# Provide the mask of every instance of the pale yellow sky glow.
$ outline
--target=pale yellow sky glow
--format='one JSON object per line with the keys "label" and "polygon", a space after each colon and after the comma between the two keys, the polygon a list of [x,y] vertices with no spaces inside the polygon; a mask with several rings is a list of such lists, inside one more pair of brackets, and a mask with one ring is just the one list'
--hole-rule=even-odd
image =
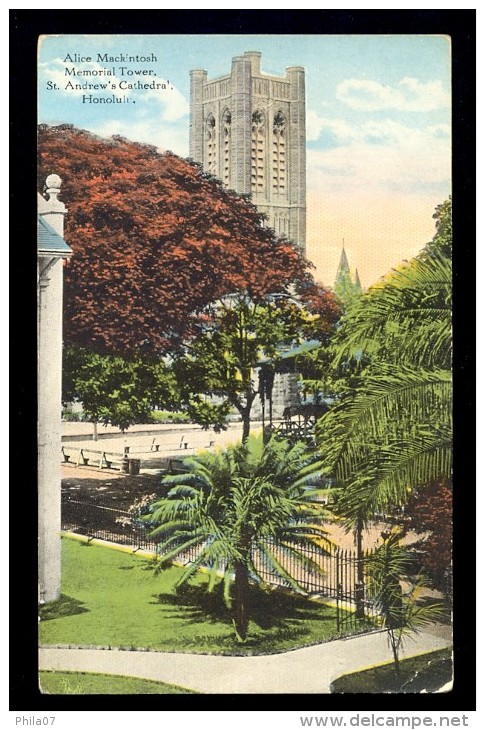
{"label": "pale yellow sky glow", "polygon": [[310,193],[307,198],[307,257],[315,266],[314,277],[326,286],[333,286],[342,248],[342,239],[345,239],[345,247],[352,274],[357,266],[363,287],[367,288],[401,262],[414,256],[434,236],[435,222],[432,216],[439,200],[416,197],[397,198],[391,195],[353,197],[347,201],[319,193]]}

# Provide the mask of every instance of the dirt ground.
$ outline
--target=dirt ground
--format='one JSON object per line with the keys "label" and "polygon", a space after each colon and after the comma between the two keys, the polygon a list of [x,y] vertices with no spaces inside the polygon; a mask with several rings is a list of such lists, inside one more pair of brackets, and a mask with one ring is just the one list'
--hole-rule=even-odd
{"label": "dirt ground", "polygon": [[62,493],[65,498],[68,494],[71,499],[80,500],[107,507],[115,507],[121,510],[125,510],[137,500],[146,494],[161,493],[161,475],[141,474],[137,476],[132,476],[109,470],[99,470],[95,468],[62,465]]}

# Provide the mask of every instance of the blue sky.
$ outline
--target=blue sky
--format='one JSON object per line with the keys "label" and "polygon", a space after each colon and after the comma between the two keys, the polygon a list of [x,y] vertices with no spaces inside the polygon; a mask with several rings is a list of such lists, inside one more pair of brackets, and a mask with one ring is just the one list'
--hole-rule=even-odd
{"label": "blue sky", "polygon": [[[326,284],[333,283],[343,238],[351,265],[357,268],[366,287],[405,258],[413,256],[434,233],[433,209],[451,192],[451,70],[449,38],[443,36],[325,35],[285,36],[124,35],[80,36],[50,36],[42,39],[39,48],[39,122],[49,124],[70,123],[103,136],[117,134],[187,156],[189,120],[189,70],[204,67],[211,78],[229,72],[232,57],[252,49],[262,52],[262,72],[284,76],[286,66],[298,65],[306,68],[307,122],[307,254],[317,267],[317,277]],[[156,56],[157,61],[142,63],[98,62],[96,54]],[[114,83],[116,90],[103,92],[66,88],[67,83]],[[126,97],[128,103],[83,103],[83,94]],[[80,70],[115,70],[115,76],[69,76],[65,68]],[[120,80],[125,87],[135,79],[147,83],[155,82],[167,86],[151,89],[119,89]],[[64,60],[77,53],[93,61],[76,63]],[[141,77],[128,75],[135,69],[151,70],[151,74]],[[57,84],[58,89],[47,89],[48,83]]]}

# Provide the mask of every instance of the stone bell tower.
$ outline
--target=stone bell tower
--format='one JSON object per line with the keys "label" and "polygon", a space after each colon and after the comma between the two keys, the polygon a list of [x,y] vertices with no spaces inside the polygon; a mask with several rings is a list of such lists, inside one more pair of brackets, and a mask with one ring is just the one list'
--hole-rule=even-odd
{"label": "stone bell tower", "polygon": [[191,70],[190,128],[189,155],[202,165],[204,170],[219,178],[227,188],[249,196],[259,211],[267,215],[267,223],[276,233],[293,241],[305,252],[306,232],[306,142],[305,119],[305,70],[301,67],[288,67],[285,76],[272,76],[261,71],[261,54],[255,50],[233,58],[230,73],[210,80],[205,70]]}

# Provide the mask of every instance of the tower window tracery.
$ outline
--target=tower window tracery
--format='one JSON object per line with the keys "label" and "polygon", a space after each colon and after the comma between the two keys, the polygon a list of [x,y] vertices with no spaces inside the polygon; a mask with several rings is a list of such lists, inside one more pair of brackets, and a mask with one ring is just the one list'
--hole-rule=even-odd
{"label": "tower window tracery", "polygon": [[222,135],[223,157],[223,162],[222,179],[225,187],[230,187],[230,160],[231,138],[231,112],[226,108],[222,115]]}
{"label": "tower window tracery", "polygon": [[278,111],[274,116],[273,125],[272,165],[272,184],[273,192],[278,193],[285,193],[287,181],[286,164],[286,119],[282,112]]}
{"label": "tower window tracery", "polygon": [[213,175],[217,175],[217,152],[216,129],[216,122],[213,114],[208,114],[205,125],[206,129],[206,168],[209,173]]}
{"label": "tower window tracery", "polygon": [[264,171],[266,150],[265,149],[265,118],[263,112],[259,110],[255,110],[252,115],[252,135],[251,158],[251,189],[252,193],[264,193],[265,187],[265,176]]}

